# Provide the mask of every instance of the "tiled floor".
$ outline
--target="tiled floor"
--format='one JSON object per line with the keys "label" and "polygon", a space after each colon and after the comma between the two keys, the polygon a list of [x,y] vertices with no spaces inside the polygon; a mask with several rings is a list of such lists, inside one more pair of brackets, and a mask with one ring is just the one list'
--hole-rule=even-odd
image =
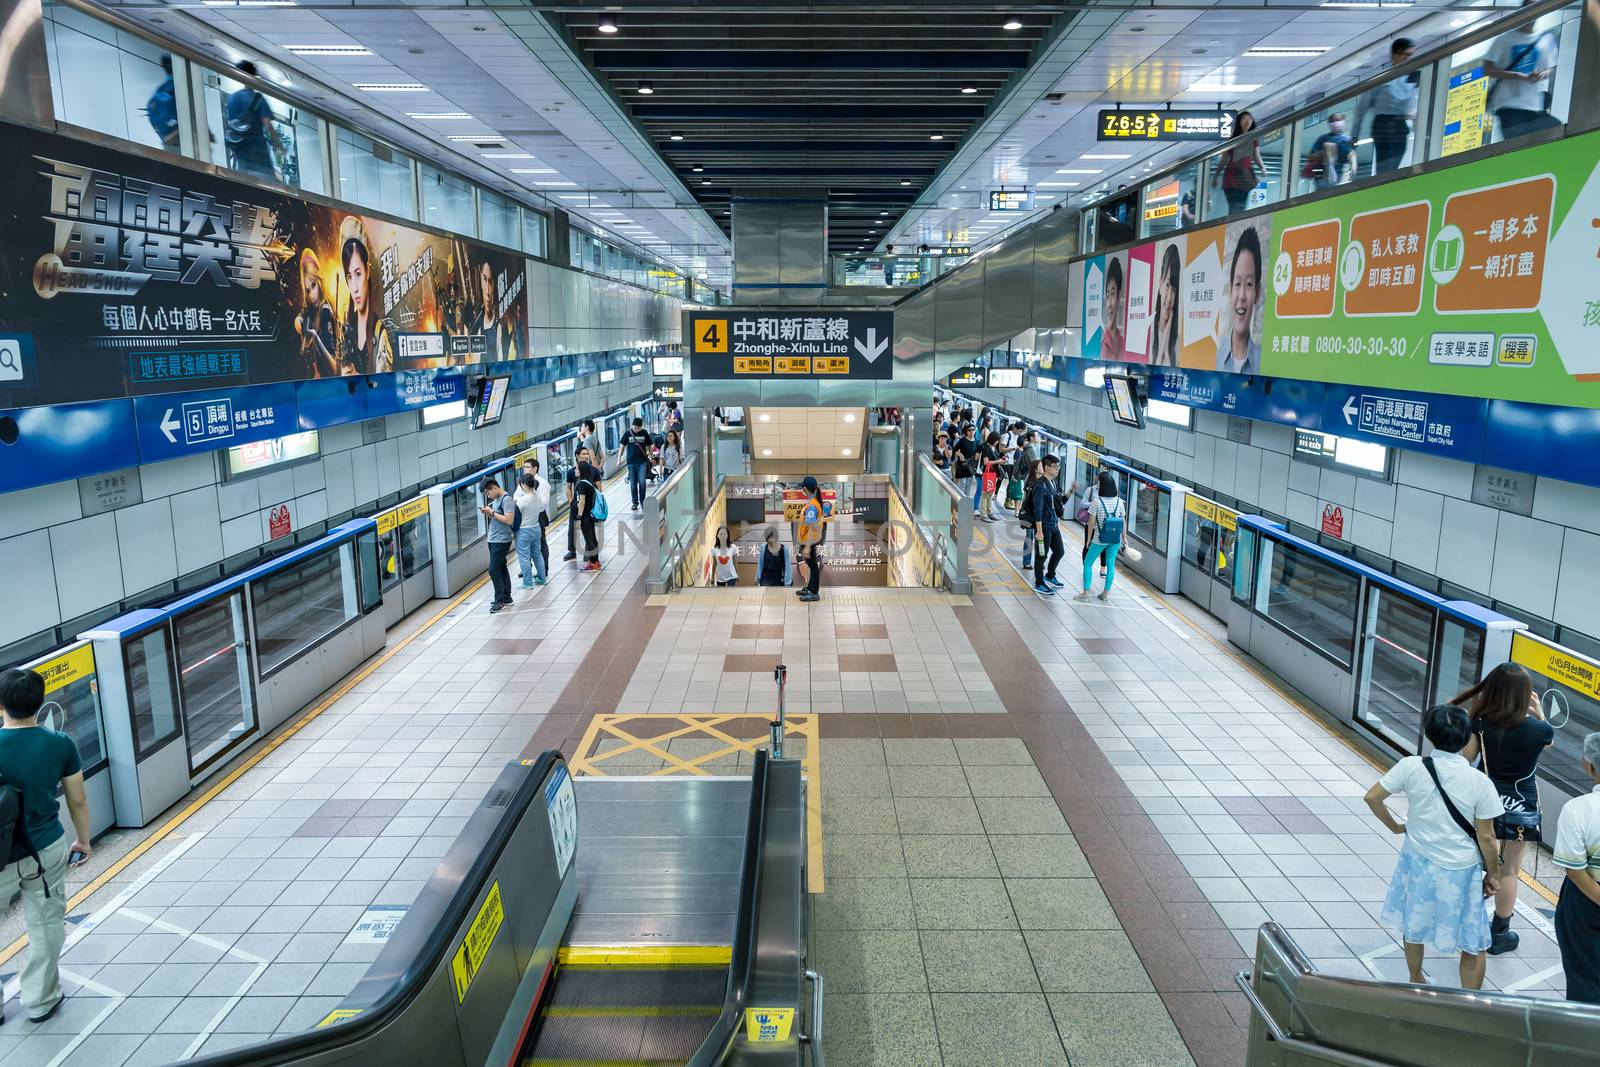
{"label": "tiled floor", "polygon": [[[1000,549],[977,552],[973,598],[909,589],[830,588],[810,607],[785,590],[742,588],[644,596],[638,554],[611,535],[602,573],[579,573],[557,562],[548,588],[518,592],[514,610],[490,617],[486,589],[416,636],[75,912],[65,966],[70,998],[58,1017],[36,1028],[16,1020],[0,1031],[4,1067],[162,1062],[309,1026],[340,1000],[380,949],[363,938],[369,908],[405,909],[506,759],[556,745],[571,753],[597,713],[773,714],[775,664],[787,666],[787,710],[819,713],[826,891],[813,899],[815,963],[829,980],[828,1056],[835,1063],[881,1066],[1020,1063],[1238,1065],[1247,1010],[1232,985],[1262,920],[1278,920],[1323,970],[1360,976],[1402,977],[1400,950],[1376,919],[1396,848],[1359,801],[1378,770],[1207,632],[1124,578],[1107,603],[1035,598],[1007,560],[1016,537],[1006,526],[985,529]],[[1519,952],[1489,961],[1490,985],[1558,997],[1562,985],[1545,902],[1529,891]],[[684,761],[710,754],[702,738],[674,738],[667,750]],[[726,756],[711,771],[740,774],[745,757]],[[15,959],[0,967],[7,996],[15,996]],[[1430,971],[1449,982],[1449,961],[1430,960]],[[641,772],[662,768],[659,757],[638,758]],[[612,528],[635,520],[620,506]]]}

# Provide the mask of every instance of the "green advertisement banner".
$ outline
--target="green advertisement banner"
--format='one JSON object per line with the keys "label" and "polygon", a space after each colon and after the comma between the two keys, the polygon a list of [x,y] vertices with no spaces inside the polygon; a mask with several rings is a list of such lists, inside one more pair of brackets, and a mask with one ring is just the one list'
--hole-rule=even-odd
{"label": "green advertisement banner", "polygon": [[1269,376],[1600,409],[1600,132],[1519,151],[1273,213],[1261,370]]}

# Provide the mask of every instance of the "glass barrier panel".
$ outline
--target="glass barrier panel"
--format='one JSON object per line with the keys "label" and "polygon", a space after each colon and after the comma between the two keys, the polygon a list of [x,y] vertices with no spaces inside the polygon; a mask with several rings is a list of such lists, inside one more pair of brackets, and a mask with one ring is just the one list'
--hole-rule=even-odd
{"label": "glass barrier panel", "polygon": [[1217,525],[1218,536],[1214,575],[1216,579],[1226,585],[1231,585],[1234,571],[1235,554],[1239,536],[1237,525],[1237,516],[1230,512],[1220,513]]}
{"label": "glass barrier panel", "polygon": [[1259,575],[1255,596],[1255,610],[1345,667],[1351,666],[1360,581],[1358,577],[1293,545],[1268,539],[1261,539]]}
{"label": "glass barrier panel", "polygon": [[172,665],[169,634],[164,626],[130,638],[123,646],[136,756],[141,759],[178,735],[179,723],[176,683]]}
{"label": "glass barrier panel", "polygon": [[1358,678],[1355,721],[1408,754],[1419,751],[1423,711],[1430,706],[1428,684],[1436,613],[1434,609],[1379,585],[1369,585],[1361,639],[1361,670]]}
{"label": "glass barrier panel", "polygon": [[174,624],[185,732],[191,770],[200,769],[256,728],[248,638],[245,625],[243,592],[236,592],[175,619]]}
{"label": "glass barrier panel", "polygon": [[360,598],[360,611],[364,614],[382,606],[383,592],[379,574],[379,549],[377,533],[373,531],[360,535],[355,542],[355,552],[358,563]]}
{"label": "glass barrier panel", "polygon": [[353,569],[343,565],[347,546],[336,546],[249,583],[260,676],[266,678],[357,616]]}
{"label": "glass barrier panel", "polygon": [[[1594,788],[1594,781],[1583,769],[1581,761],[1584,737],[1600,728],[1600,663],[1576,652],[1518,632],[1512,639],[1512,660],[1526,667],[1531,675],[1545,718],[1556,729],[1554,745],[1546,750],[1539,763],[1540,773],[1559,781],[1576,795],[1583,795]],[[1553,827],[1546,825],[1546,840],[1552,840]]]}
{"label": "glass barrier panel", "polygon": [[518,204],[490,190],[479,188],[479,236],[485,241],[511,248],[519,247],[521,229]]}
{"label": "glass barrier panel", "polygon": [[1370,147],[1358,149],[1351,131],[1351,100],[1305,117],[1298,125],[1297,141],[1301,155],[1290,183],[1295,195],[1302,195],[1347,184],[1356,177],[1360,151],[1370,152]]}
{"label": "glass barrier panel", "polygon": [[546,256],[545,245],[546,220],[544,215],[536,211],[524,208],[522,212],[522,250],[529,255],[541,257]]}
{"label": "glass barrier panel", "polygon": [[172,57],[160,46],[107,25],[82,12],[53,2],[44,4],[44,27],[53,106],[57,119],[107,135],[174,152],[179,151],[179,116]]}
{"label": "glass barrier panel", "polygon": [[421,221],[457,235],[472,237],[477,235],[477,224],[473,186],[463,178],[425,164],[419,164],[419,182],[422,210]]}
{"label": "glass barrier panel", "polygon": [[567,478],[572,469],[571,440],[557,444],[548,445],[546,449],[546,457],[543,468],[552,487],[550,515],[552,519],[566,512],[569,505],[566,492]]}
{"label": "glass barrier panel", "polygon": [[323,193],[322,119],[213,70],[197,68],[202,89],[202,113],[206,128],[210,162],[252,176]]}
{"label": "glass barrier panel", "polygon": [[445,515],[446,557],[452,559],[484,537],[485,533],[482,514],[477,510],[482,503],[482,495],[477,482],[471,482],[444,494]]}
{"label": "glass barrier panel", "polygon": [[85,775],[93,774],[106,764],[107,759],[104,738],[103,716],[98,693],[99,688],[93,649],[89,643],[82,643],[45,659],[26,664],[26,668],[38,673],[45,679],[45,701],[40,711],[40,723],[59,732],[68,734],[75,743]]}
{"label": "glass barrier panel", "polygon": [[1233,569],[1233,581],[1231,587],[1231,599],[1239,604],[1248,605],[1253,602],[1256,571],[1256,548],[1260,537],[1252,529],[1240,529],[1238,533],[1235,549],[1237,557]]}
{"label": "glass barrier panel", "polygon": [[1217,565],[1218,549],[1218,529],[1217,524],[1197,514],[1192,510],[1187,510],[1184,517],[1183,559],[1206,574],[1212,574]]}
{"label": "glass barrier panel", "polygon": [[414,166],[410,157],[349,130],[335,128],[335,148],[338,166],[340,199],[412,220],[417,218]]}
{"label": "glass barrier panel", "polygon": [[1145,186],[1140,231],[1141,237],[1152,237],[1198,224],[1198,189],[1200,181],[1200,163],[1196,161]]}
{"label": "glass barrier panel", "polygon": [[1454,155],[1490,144],[1522,139],[1566,123],[1569,116],[1582,6],[1577,3],[1452,55],[1439,83],[1429,158]]}
{"label": "glass barrier panel", "polygon": [[1434,689],[1429,706],[1450,702],[1459,694],[1472,687],[1483,675],[1483,632],[1448,617],[1442,617],[1435,657]]}
{"label": "glass barrier panel", "polygon": [[1421,70],[1393,78],[1353,100],[1350,131],[1353,135],[1358,152],[1354,178],[1358,179],[1383,175],[1420,160],[1423,156],[1416,141],[1416,120],[1419,101],[1428,99],[1431,91],[1431,71]]}
{"label": "glass barrier panel", "polygon": [[1265,132],[1258,138],[1222,151],[1206,159],[1206,188],[1202,197],[1202,221],[1215,221],[1281,200],[1284,195],[1282,176],[1283,156],[1288,147],[1285,128]]}

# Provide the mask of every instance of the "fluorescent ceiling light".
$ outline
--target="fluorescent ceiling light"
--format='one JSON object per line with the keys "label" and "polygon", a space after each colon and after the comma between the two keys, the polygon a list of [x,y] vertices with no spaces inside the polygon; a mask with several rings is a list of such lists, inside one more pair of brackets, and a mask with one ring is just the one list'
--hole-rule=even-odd
{"label": "fluorescent ceiling light", "polygon": [[1131,154],[1113,153],[1090,153],[1079,156],[1080,160],[1125,160],[1131,158]]}
{"label": "fluorescent ceiling light", "polygon": [[587,199],[587,194],[558,194],[558,197],[564,199],[574,199],[578,200]]}
{"label": "fluorescent ceiling light", "polygon": [[1305,58],[1318,56],[1328,52],[1331,48],[1311,46],[1302,47],[1296,46],[1258,46],[1248,49],[1242,54],[1246,57],[1257,58]]}
{"label": "fluorescent ceiling light", "polygon": [[544,181],[535,181],[533,184],[540,187],[576,187],[577,183],[573,181],[542,180]]}
{"label": "fluorescent ceiling light", "polygon": [[1060,174],[1087,175],[1093,175],[1100,174],[1105,168],[1068,168],[1059,168],[1055,173]]}
{"label": "fluorescent ceiling light", "polygon": [[299,56],[355,57],[372,55],[371,51],[365,47],[354,45],[285,45],[284,49]]}
{"label": "fluorescent ceiling light", "polygon": [[934,141],[943,141],[943,133],[934,133],[929,135],[929,140]]}
{"label": "fluorescent ceiling light", "polygon": [[1015,31],[1022,29],[1022,22],[1016,16],[1010,16],[1003,25],[1002,28],[1008,31]]}
{"label": "fluorescent ceiling light", "polygon": [[464,112],[426,112],[422,113],[406,113],[407,117],[415,120],[438,121],[471,120],[473,116]]}
{"label": "fluorescent ceiling light", "polygon": [[1262,87],[1258,84],[1250,84],[1227,82],[1218,82],[1202,80],[1188,87],[1185,92],[1198,94],[1219,95],[1239,94],[1257,91]]}
{"label": "fluorescent ceiling light", "polygon": [[975,94],[979,91],[975,85],[968,84],[963,86],[960,91],[964,95],[971,95]]}
{"label": "fluorescent ceiling light", "polygon": [[1037,188],[1074,188],[1079,187],[1082,183],[1074,181],[1051,181],[1051,182],[1039,182]]}
{"label": "fluorescent ceiling light", "polygon": [[553,174],[558,172],[552,168],[512,168],[510,173],[523,175],[544,174]]}
{"label": "fluorescent ceiling light", "polygon": [[613,15],[605,14],[599,15],[598,26],[599,33],[614,34],[620,31],[616,20]]}
{"label": "fluorescent ceiling light", "polygon": [[392,92],[399,93],[422,92],[429,91],[427,86],[417,83],[355,83],[355,88],[362,91],[374,93]]}
{"label": "fluorescent ceiling light", "polygon": [[507,139],[499,134],[486,134],[458,135],[449,135],[447,139],[453,142],[470,143],[487,143],[491,142],[502,143]]}
{"label": "fluorescent ceiling light", "polygon": [[480,155],[486,159],[504,159],[531,160],[535,157],[530,153],[510,152],[485,152]]}
{"label": "fluorescent ceiling light", "polygon": [[639,84],[637,88],[637,93],[643,95],[652,95],[654,92],[653,88],[650,83],[646,81]]}

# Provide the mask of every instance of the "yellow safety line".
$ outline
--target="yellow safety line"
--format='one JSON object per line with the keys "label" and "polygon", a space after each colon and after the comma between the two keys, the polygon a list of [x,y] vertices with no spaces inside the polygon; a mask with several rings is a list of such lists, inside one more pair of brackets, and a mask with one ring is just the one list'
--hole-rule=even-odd
{"label": "yellow safety line", "polygon": [[[291,726],[263,743],[238,766],[210,787],[200,796],[96,877],[70,898],[65,906],[68,912],[78,908],[103,886],[156,846],[212,800],[296,733],[311,722],[468,598],[490,580],[486,574],[471,583],[427,621],[369,663]],[[0,965],[5,964],[28,944],[25,933],[0,953]]]}
{"label": "yellow safety line", "polygon": [[648,1006],[644,1005],[610,1007],[596,1006],[549,1007],[542,1014],[548,1018],[566,1017],[571,1018],[610,1018],[614,1017],[641,1018],[711,1016],[720,1015],[721,1005]]}
{"label": "yellow safety line", "polygon": [[[1174,616],[1178,618],[1194,632],[1242,666],[1325,732],[1381,773],[1388,770],[1377,758],[1333,728],[1324,715],[1308,707],[1296,696],[1286,690],[1252,660],[1220,641],[1196,622],[1185,612],[1174,607],[1166,594],[1130,568],[1126,571],[1134,582],[1142,586]],[[1558,896],[1523,870],[1519,870],[1519,879],[1553,906],[1558,903]]]}
{"label": "yellow safety line", "polygon": [[731,962],[731,947],[724,945],[676,945],[569,946],[558,949],[558,962],[564,966],[629,966],[726,965]]}

